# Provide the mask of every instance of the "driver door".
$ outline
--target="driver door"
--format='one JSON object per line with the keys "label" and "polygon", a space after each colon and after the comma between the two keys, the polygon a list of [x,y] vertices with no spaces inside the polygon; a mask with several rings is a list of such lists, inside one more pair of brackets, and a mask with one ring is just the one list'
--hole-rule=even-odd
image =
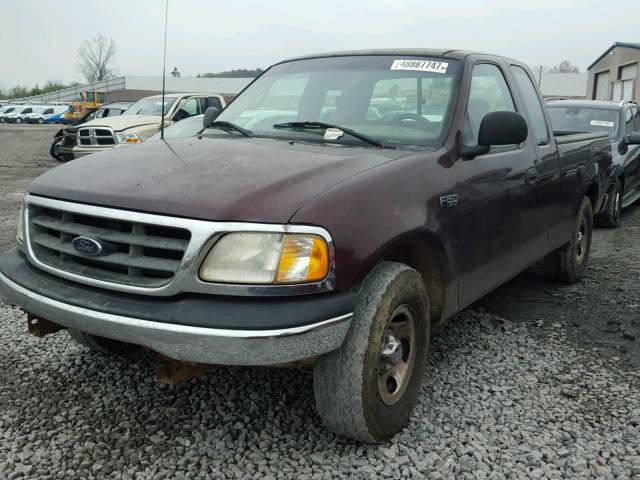
{"label": "driver door", "polygon": [[[492,147],[489,153],[467,160],[460,158],[455,163],[458,180],[458,190],[460,214],[459,295],[460,308],[468,305],[518,273],[530,263],[531,258],[535,257],[540,247],[531,244],[530,231],[535,228],[529,197],[529,186],[527,182],[527,172],[535,167],[536,153],[529,137],[523,144]],[[474,64],[471,75],[468,100],[461,138],[463,143],[477,146],[480,123],[486,114],[496,111],[517,111],[516,102],[503,69],[496,64],[483,62]]]}

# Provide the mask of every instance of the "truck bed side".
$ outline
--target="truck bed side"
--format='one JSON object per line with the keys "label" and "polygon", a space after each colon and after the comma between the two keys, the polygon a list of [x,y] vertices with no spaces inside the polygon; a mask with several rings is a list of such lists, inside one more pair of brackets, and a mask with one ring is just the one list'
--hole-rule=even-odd
{"label": "truck bed side", "polygon": [[[569,241],[582,196],[587,195],[591,199],[595,214],[599,212],[603,205],[609,186],[609,173],[612,166],[611,146],[607,133],[585,133],[566,135],[554,135],[560,160],[558,205],[549,236],[550,246],[553,250]],[[581,192],[582,195],[576,195],[576,191]]]}

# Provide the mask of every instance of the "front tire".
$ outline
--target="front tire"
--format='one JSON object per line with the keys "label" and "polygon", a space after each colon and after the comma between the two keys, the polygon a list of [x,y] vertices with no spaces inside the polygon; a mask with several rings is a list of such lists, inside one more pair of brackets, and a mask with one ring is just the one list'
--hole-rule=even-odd
{"label": "front tire", "polygon": [[595,217],[594,224],[599,227],[615,228],[620,226],[622,213],[622,202],[623,190],[621,181],[617,178],[615,182],[612,186],[609,191],[606,211]]}
{"label": "front tire", "polygon": [[38,118],[37,123],[40,124],[44,124],[44,119],[40,118]]}
{"label": "front tire", "polygon": [[68,329],[67,331],[72,338],[77,343],[94,351],[104,354],[123,356],[131,353],[140,348],[136,345],[86,333],[75,329]]}
{"label": "front tire", "polygon": [[569,283],[573,283],[583,278],[587,266],[591,243],[593,230],[593,211],[590,199],[588,197],[584,197],[581,204],[575,224],[573,234],[570,241],[565,245],[559,248],[545,257],[545,269],[548,277],[552,280]]}
{"label": "front tire", "polygon": [[15,123],[20,124],[21,124],[23,120],[19,117],[18,116],[15,120]]}
{"label": "front tire", "polygon": [[416,403],[423,381],[430,334],[430,313],[429,302],[422,277],[417,271],[403,264],[392,262],[382,262],[367,277],[357,300],[351,325],[341,348],[319,358],[314,367],[314,390],[317,409],[325,425],[332,431],[355,440],[366,442],[379,442],[388,440],[405,427]]}
{"label": "front tire", "polygon": [[52,157],[56,160],[60,161],[64,161],[64,159],[59,156],[56,151],[56,147],[59,143],[59,141],[58,140],[54,140],[54,141],[51,145],[49,152],[51,156]]}

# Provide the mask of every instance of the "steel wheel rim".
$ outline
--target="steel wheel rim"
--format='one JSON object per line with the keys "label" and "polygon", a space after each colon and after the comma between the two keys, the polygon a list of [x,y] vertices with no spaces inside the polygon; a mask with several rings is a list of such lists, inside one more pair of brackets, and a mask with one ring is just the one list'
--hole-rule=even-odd
{"label": "steel wheel rim", "polygon": [[383,335],[378,362],[378,389],[382,402],[389,406],[396,404],[403,396],[409,384],[414,370],[416,353],[416,330],[415,319],[408,305],[399,305],[391,314]]}
{"label": "steel wheel rim", "polygon": [[581,219],[580,225],[578,231],[576,245],[576,258],[578,264],[582,263],[586,253],[587,245],[587,227],[584,215]]}

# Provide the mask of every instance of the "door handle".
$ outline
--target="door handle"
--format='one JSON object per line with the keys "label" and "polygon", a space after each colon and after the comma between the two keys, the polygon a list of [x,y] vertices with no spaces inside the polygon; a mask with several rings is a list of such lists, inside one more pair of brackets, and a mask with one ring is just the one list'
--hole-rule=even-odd
{"label": "door handle", "polygon": [[525,174],[525,183],[529,185],[534,184],[537,182],[538,178],[538,172],[536,168],[532,167],[527,170]]}

